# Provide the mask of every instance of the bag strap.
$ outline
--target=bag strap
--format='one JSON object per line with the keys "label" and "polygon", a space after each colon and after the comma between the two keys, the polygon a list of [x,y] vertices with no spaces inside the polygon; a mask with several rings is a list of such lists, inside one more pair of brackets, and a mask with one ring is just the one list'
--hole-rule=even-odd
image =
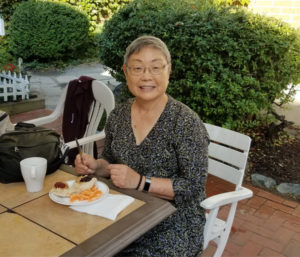
{"label": "bag strap", "polygon": [[0,122],[5,119],[8,115],[7,113],[3,113],[0,117]]}
{"label": "bag strap", "polygon": [[26,128],[32,128],[36,127],[36,125],[31,123],[22,122],[18,122],[15,126],[16,131],[17,129]]}

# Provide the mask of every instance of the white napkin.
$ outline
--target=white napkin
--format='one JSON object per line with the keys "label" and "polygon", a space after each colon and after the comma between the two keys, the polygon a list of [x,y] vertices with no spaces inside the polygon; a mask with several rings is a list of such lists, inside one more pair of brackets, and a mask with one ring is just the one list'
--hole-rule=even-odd
{"label": "white napkin", "polygon": [[86,205],[82,206],[70,206],[70,208],[76,211],[81,212],[88,213],[88,214],[100,216],[111,220],[115,220],[118,214],[134,201],[134,198],[131,197],[126,195],[114,194],[109,194],[103,199],[93,204]]}

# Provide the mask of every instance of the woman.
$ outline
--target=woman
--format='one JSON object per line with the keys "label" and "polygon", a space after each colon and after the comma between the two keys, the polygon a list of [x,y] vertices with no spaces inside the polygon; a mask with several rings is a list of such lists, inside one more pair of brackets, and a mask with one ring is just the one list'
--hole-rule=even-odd
{"label": "woman", "polygon": [[84,153],[82,161],[78,155],[75,162],[76,171],[80,174],[96,173],[101,176],[110,176],[113,184],[121,188],[129,188],[147,192],[162,198],[170,200],[178,210],[176,212],[121,252],[117,256],[155,256],[159,257],[182,256],[195,256],[202,252],[203,233],[205,218],[204,210],[200,207],[200,203],[205,197],[205,186],[207,175],[207,151],[209,139],[204,126],[198,115],[185,105],[177,101],[166,93],[171,69],[171,57],[166,45],[158,38],[150,36],[141,36],[131,43],[126,50],[123,67],[129,90],[136,97],[118,106],[112,111],[106,124],[106,137],[104,149],[101,159],[96,160]]}

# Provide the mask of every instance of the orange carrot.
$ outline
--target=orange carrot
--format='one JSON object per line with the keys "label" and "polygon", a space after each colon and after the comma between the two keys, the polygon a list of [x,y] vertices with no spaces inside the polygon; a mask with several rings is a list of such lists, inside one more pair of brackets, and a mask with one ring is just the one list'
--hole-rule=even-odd
{"label": "orange carrot", "polygon": [[89,189],[84,190],[78,194],[74,194],[70,196],[70,202],[72,203],[76,201],[88,201],[90,202],[95,200],[99,198],[103,195],[102,191],[97,188],[98,187],[94,185],[94,186]]}

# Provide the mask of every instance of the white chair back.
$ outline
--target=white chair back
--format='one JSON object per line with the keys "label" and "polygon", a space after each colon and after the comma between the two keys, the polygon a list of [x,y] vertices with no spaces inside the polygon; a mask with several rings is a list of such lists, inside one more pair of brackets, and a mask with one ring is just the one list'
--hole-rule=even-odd
{"label": "white chair back", "polygon": [[[111,90],[103,83],[99,81],[95,80],[92,83],[92,87],[95,100],[92,104],[89,113],[89,123],[83,138],[94,135],[97,133],[101,133],[102,132],[98,131],[99,124],[105,112],[107,118],[111,111],[114,109],[115,105],[114,96]],[[86,144],[83,145],[83,150],[84,152],[92,154],[93,152],[93,142]]]}
{"label": "white chair back", "polygon": [[[102,82],[97,80],[93,80],[92,85],[93,92],[95,100],[92,104],[89,111],[89,123],[86,129],[84,136],[78,140],[79,144],[83,146],[83,151],[89,154],[93,155],[93,143],[98,140],[105,138],[104,128],[100,131],[97,130],[101,119],[105,112],[107,118],[115,106],[115,99],[113,93],[109,87]],[[63,90],[57,105],[54,111],[50,115],[43,117],[27,121],[26,122],[35,124],[36,125],[43,125],[51,122],[59,118],[63,114],[65,101],[68,87]],[[77,147],[75,140],[70,142],[66,143],[70,149]]]}
{"label": "white chair back", "polygon": [[[231,229],[235,214],[238,201],[251,197],[253,195],[252,191],[242,186],[244,176],[249,152],[251,143],[251,138],[246,135],[227,129],[206,123],[205,125],[211,140],[208,151],[209,158],[208,163],[208,173],[212,175],[220,178],[235,185],[235,191],[220,194],[212,196],[204,200],[200,205],[208,211],[206,218],[207,218],[204,231],[204,250],[208,245],[212,239],[217,244],[217,248],[213,257],[220,257],[222,254],[226,245]],[[230,204],[230,209],[226,219],[219,219],[218,217],[219,207]]]}
{"label": "white chair back", "polygon": [[234,184],[238,187],[242,185],[243,180],[248,156],[251,143],[251,138],[247,136],[240,133],[213,125],[209,124],[205,124],[207,130],[211,141],[209,147],[209,158],[208,173],[223,179],[229,182]]}

